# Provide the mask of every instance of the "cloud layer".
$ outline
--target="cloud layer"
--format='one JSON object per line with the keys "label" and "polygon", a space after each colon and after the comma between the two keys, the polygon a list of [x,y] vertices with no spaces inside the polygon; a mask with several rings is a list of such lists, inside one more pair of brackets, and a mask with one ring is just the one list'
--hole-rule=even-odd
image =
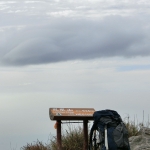
{"label": "cloud layer", "polygon": [[[1,65],[21,65],[40,64],[78,59],[82,60],[105,57],[113,57],[117,56],[126,57],[147,56],[150,55],[149,45],[150,38],[149,34],[150,30],[149,20],[146,15],[142,18],[139,18],[141,13],[149,14],[149,11],[145,12],[147,2],[142,4],[142,10],[141,8],[136,15],[134,11],[130,17],[128,13],[124,16],[122,9],[127,12],[130,12],[136,8],[139,8],[140,3],[136,3],[134,7],[132,3],[127,3],[123,2],[116,5],[112,2],[107,6],[105,2],[101,1],[104,7],[98,8],[96,4],[101,5],[96,1],[89,1],[88,4],[84,5],[84,0],[79,3],[73,2],[73,4],[68,1],[64,3],[57,1],[11,1],[13,2],[8,1],[0,4],[3,8],[1,10],[4,16],[0,16],[3,20],[0,27],[0,38],[2,42],[0,44],[0,60]],[[98,15],[102,10],[108,15],[96,16],[96,12]],[[114,15],[116,11],[120,11],[121,15]],[[109,11],[109,14],[104,11]],[[52,10],[48,11],[50,7]],[[43,11],[45,7],[47,9]]]}

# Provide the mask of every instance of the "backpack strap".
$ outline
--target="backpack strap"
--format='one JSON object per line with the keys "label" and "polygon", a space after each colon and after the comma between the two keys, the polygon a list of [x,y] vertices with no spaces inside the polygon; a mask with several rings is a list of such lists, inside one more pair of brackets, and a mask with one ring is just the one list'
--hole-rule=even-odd
{"label": "backpack strap", "polygon": [[96,124],[93,124],[93,125],[90,131],[90,141],[89,139],[90,150],[92,150],[92,145],[93,139],[92,138],[94,130],[98,129],[97,128]]}
{"label": "backpack strap", "polygon": [[107,131],[107,123],[105,126],[105,144],[106,150],[109,150],[108,146],[108,142]]}

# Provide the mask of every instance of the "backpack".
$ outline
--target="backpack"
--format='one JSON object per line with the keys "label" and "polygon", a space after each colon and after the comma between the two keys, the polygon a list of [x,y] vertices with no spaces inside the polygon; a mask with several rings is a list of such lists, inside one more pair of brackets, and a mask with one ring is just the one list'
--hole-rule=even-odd
{"label": "backpack", "polygon": [[130,147],[128,137],[128,133],[127,129],[120,116],[116,111],[106,109],[108,110],[95,111],[93,115],[94,121],[93,125],[90,132],[90,141],[89,150],[93,150],[93,146],[94,148],[94,150],[130,150]]}

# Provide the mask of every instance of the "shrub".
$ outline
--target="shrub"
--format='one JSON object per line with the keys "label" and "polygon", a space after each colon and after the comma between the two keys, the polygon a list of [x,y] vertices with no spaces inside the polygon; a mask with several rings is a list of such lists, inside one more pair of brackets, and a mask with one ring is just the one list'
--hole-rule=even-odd
{"label": "shrub", "polygon": [[125,123],[125,124],[127,128],[129,136],[129,137],[133,136],[137,136],[139,133],[139,125],[135,125],[134,122],[130,121],[131,122]]}
{"label": "shrub", "polygon": [[[84,140],[83,131],[82,127],[78,126],[79,127],[70,127],[69,125],[68,129],[64,130],[66,131],[62,133],[62,150],[82,150],[83,148],[83,142]],[[48,144],[44,144],[38,140],[32,144],[32,143],[22,147],[21,150],[56,150],[58,149],[57,145],[57,141],[56,136],[52,136],[54,137],[50,139],[50,143]]]}
{"label": "shrub", "polygon": [[[134,121],[131,121],[129,115],[124,119],[124,122],[126,126],[128,131],[129,137],[134,136],[140,135],[139,134],[139,132],[141,128],[141,123],[136,123],[134,118]],[[137,120],[137,122],[138,122],[138,121]]]}
{"label": "shrub", "polygon": [[[80,126],[76,127],[72,127],[74,128],[68,127],[68,130],[64,130],[66,131],[62,133],[62,149],[65,150],[82,150],[83,148],[83,139],[84,141],[83,133],[83,129]],[[48,146],[50,150],[57,150],[57,142],[56,137],[52,137],[54,138],[50,140],[50,142],[49,146]]]}
{"label": "shrub", "polygon": [[41,142],[38,140],[33,144],[31,143],[32,144],[27,144],[27,145],[22,147],[21,150],[48,150],[47,146],[46,146]]}

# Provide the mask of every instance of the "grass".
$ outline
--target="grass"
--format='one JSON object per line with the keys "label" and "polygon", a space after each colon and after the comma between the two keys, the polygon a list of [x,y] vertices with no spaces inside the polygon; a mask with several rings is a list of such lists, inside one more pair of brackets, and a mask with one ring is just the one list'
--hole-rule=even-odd
{"label": "grass", "polygon": [[[79,126],[77,127],[68,126],[68,129],[64,130],[62,134],[62,150],[82,150],[83,148],[83,139],[84,139],[83,135],[83,131],[82,127]],[[55,136],[53,136],[50,140],[49,144],[45,144],[37,140],[37,141],[32,144],[32,143],[22,147],[21,150],[57,150],[57,140]],[[144,125],[143,123],[137,123],[136,125],[135,121],[131,121],[128,117],[124,122],[127,128],[129,135],[129,137],[134,136],[140,135],[139,134],[139,132]]]}
{"label": "grass", "polygon": [[149,128],[150,123],[149,122],[149,115],[148,117],[148,121],[146,122],[144,122],[144,111],[143,114],[143,121],[139,123],[137,122],[139,121],[134,119],[134,121],[130,120],[129,114],[124,120],[124,122],[126,126],[128,131],[129,137],[135,136],[139,136],[137,135],[141,134],[141,132],[144,126],[145,127]]}
{"label": "grass", "polygon": [[[62,150],[82,150],[83,148],[83,138],[84,140],[83,134],[83,130],[80,126],[76,127],[72,127],[68,126],[68,130],[65,130],[65,132],[63,132],[62,137]],[[57,150],[57,144],[56,137],[54,137],[54,138],[50,140],[49,149],[50,150]]]}
{"label": "grass", "polygon": [[33,144],[31,143],[32,144],[27,144],[27,145],[22,147],[21,150],[49,150],[46,145],[41,142],[38,140]]}
{"label": "grass", "polygon": [[137,136],[139,133],[139,129],[140,131],[139,126],[140,125],[135,125],[134,122],[128,122],[130,123],[125,123],[126,126],[128,130],[128,133],[129,137],[133,136]]}
{"label": "grass", "polygon": [[[84,139],[83,135],[83,131],[81,127],[80,126],[76,127],[72,127],[68,126],[68,129],[63,132],[62,137],[62,150],[82,150],[83,148],[83,139]],[[51,139],[50,138],[50,142],[49,144],[45,144],[37,140],[37,141],[32,144],[32,143],[22,147],[21,150],[57,150],[57,140],[55,136]]]}

